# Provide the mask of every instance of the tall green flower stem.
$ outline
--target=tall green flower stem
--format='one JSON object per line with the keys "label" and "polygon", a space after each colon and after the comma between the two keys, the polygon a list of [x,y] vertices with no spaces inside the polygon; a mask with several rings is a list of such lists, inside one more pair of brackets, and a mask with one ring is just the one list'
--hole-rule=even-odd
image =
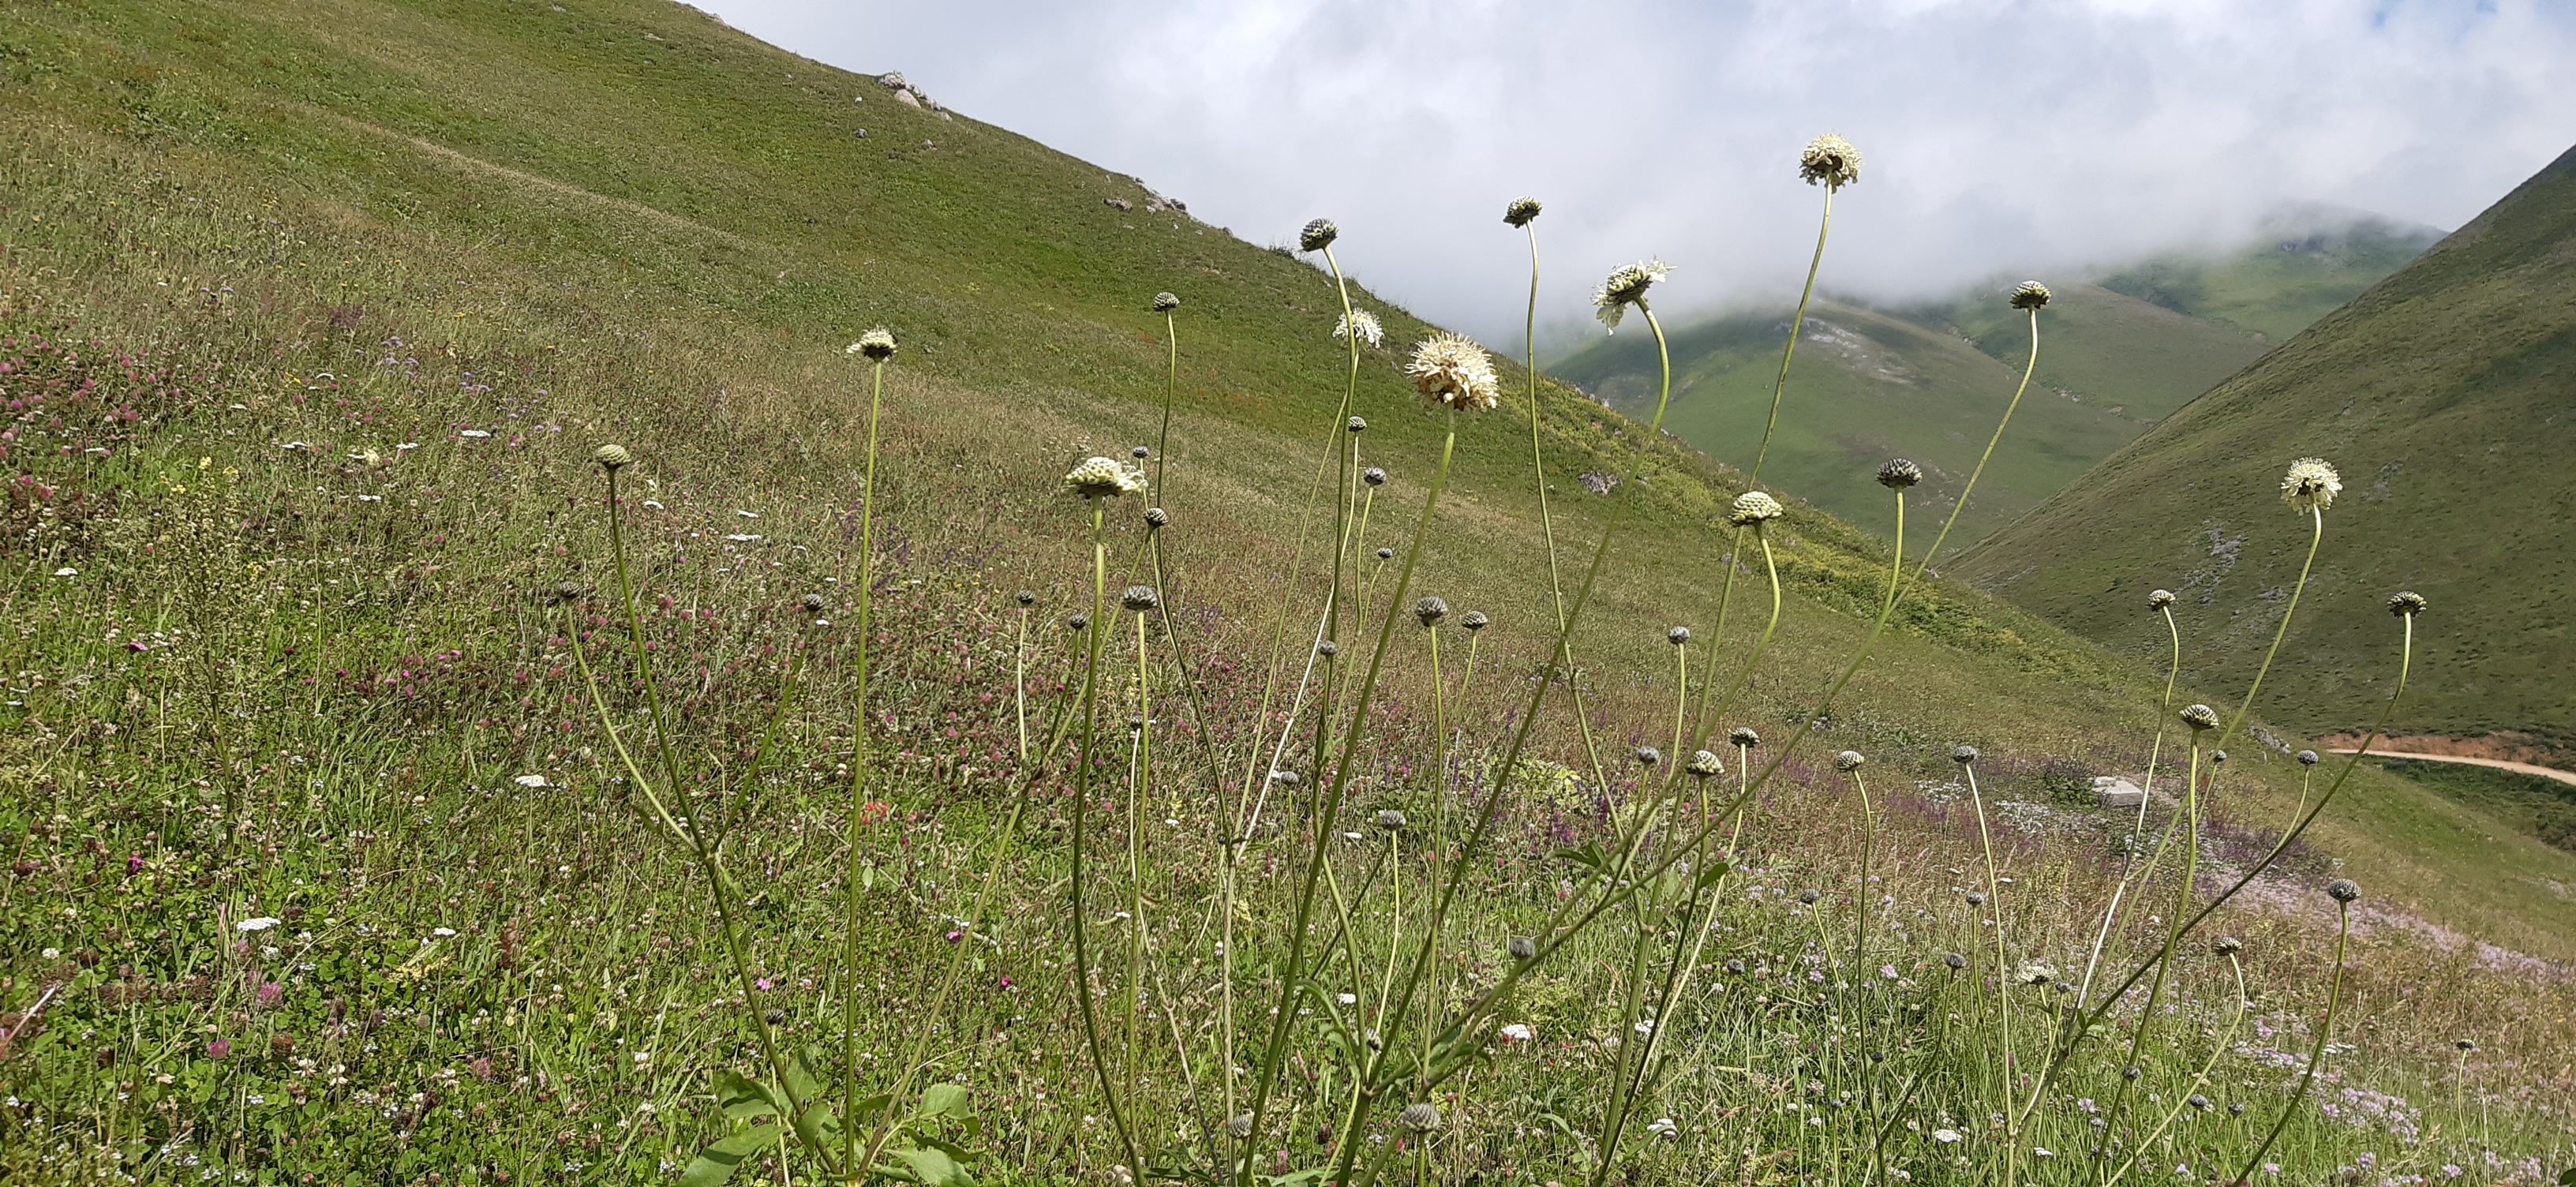
{"label": "tall green flower stem", "polygon": [[[1976,775],[1973,752],[1961,764],[1971,795],[1977,819],[1987,883],[1987,903],[1994,911],[1994,940],[1997,976],[1997,1001],[2003,1052],[2000,1079],[2007,1101],[2011,1094],[2014,1048],[2011,1012],[2011,976],[2006,922],[2008,914],[2000,894],[2000,878],[1982,795]],[[2018,1123],[2008,1117],[2005,1138],[2007,1144],[2006,1183],[2012,1182],[2019,1158]]]}
{"label": "tall green flower stem", "polygon": [[2241,1026],[2250,1004],[2240,959],[2231,951],[2228,956],[2238,993],[2238,1004],[2225,1031],[2220,1035],[2185,1092],[2180,1093],[2161,1120],[2134,1148],[2129,1158],[2104,1182],[2103,1187],[2114,1187],[2134,1167],[2145,1150],[2152,1147],[2188,1105],[2190,1091],[2207,1082],[2217,1060],[2232,1047],[2233,1037]]}
{"label": "tall green flower stem", "polygon": [[[858,1101],[858,1015],[863,995],[858,988],[863,887],[859,866],[864,836],[870,755],[869,710],[869,656],[873,585],[873,507],[883,385],[884,360],[873,362],[861,505],[861,530],[858,544],[859,576],[854,604],[855,666],[850,808],[845,826],[848,868],[844,869],[843,968],[850,982],[845,988],[842,1016],[844,1081],[841,1114],[845,1120],[855,1118]],[[858,1137],[855,1124],[845,1124],[844,1167],[858,1167]]]}
{"label": "tall green flower stem", "polygon": [[1141,1052],[1148,931],[1144,892],[1143,832],[1150,796],[1153,724],[1146,610],[1135,611],[1137,724],[1127,823],[1129,902],[1127,926],[1129,939],[1128,993],[1125,1000],[1127,1036],[1126,1092],[1131,1101],[1136,1095]]}
{"label": "tall green flower stem", "polygon": [[1761,472],[1773,439],[1796,344],[1803,330],[1803,323],[1815,286],[1830,229],[1834,196],[1840,187],[1838,183],[1826,185],[1819,232],[1778,375],[1764,433],[1755,463],[1748,474],[1748,485],[1758,488]]}
{"label": "tall green flower stem", "polygon": [[2292,1096],[2264,1140],[2247,1160],[2235,1181],[2248,1183],[2310,1089],[2325,1054],[2339,1004],[2341,984],[2349,932],[2349,901],[2338,898],[2339,926],[2334,968],[2326,1011],[2305,1067]]}
{"label": "tall green flower stem", "polygon": [[2178,628],[2169,603],[2157,608],[2169,634],[2170,650],[2168,677],[2159,706],[2157,719],[2158,723],[2145,776],[2134,835],[2143,833],[2147,809],[2160,758],[2163,735],[2171,718],[2173,700],[2181,659],[2181,647]]}
{"label": "tall green flower stem", "polygon": [[[806,1107],[762,1009],[748,951],[734,913],[731,879],[723,872],[719,853],[701,827],[702,817],[682,776],[651,662],[623,544],[616,466],[604,466],[612,555],[638,679],[645,691],[648,713],[663,768],[663,785],[680,803],[677,815],[643,772],[626,743],[581,646],[582,626],[571,603],[567,602],[567,634],[598,717],[628,775],[663,825],[688,851],[709,883],[709,892],[744,1004],[775,1082],[799,1117]],[[816,1142],[813,1153],[830,1168],[833,1152]]]}
{"label": "tall green flower stem", "polygon": [[[1373,649],[1355,694],[1329,784],[1320,790],[1321,805],[1301,884],[1279,983],[1281,995],[1254,1085],[1249,1132],[1257,1137],[1285,1054],[1290,1029],[1297,1012],[1291,1005],[1301,986],[1313,905],[1328,857],[1330,838],[1355,767],[1358,749],[1370,722],[1368,712],[1392,633],[1394,614],[1383,615]],[[1407,592],[1454,458],[1457,416],[1454,404],[1446,415],[1442,449],[1417,525],[1406,551],[1390,604],[1401,604]],[[1354,1129],[1365,1116],[1371,1089],[1364,1080],[1359,1090],[1363,1102],[1352,1123]],[[1238,1162],[1238,1182],[1249,1182],[1249,1159]],[[1327,734],[1319,715],[1317,755]],[[1407,993],[1420,972],[1418,965],[1408,979]],[[1436,935],[1440,916],[1433,915],[1431,927]],[[1347,1174],[1347,1151],[1342,1166]]]}
{"label": "tall green flower stem", "polygon": [[1169,504],[1166,470],[1169,435],[1176,394],[1178,350],[1175,310],[1167,308],[1164,312],[1167,332],[1167,365],[1166,386],[1157,438],[1153,453],[1155,468],[1152,486],[1155,498]]}
{"label": "tall green flower stem", "polygon": [[1922,580],[1958,520],[2029,386],[2039,352],[2040,335],[2037,306],[2027,309],[2030,332],[2030,348],[2024,371],[2014,394],[1996,428],[1942,527],[1920,561],[1913,577],[1908,583],[1908,589]]}
{"label": "tall green flower stem", "polygon": [[1849,772],[1855,789],[1860,799],[1864,828],[1855,896],[1856,916],[1852,981],[1856,985],[1868,985],[1865,959],[1871,897],[1870,873],[1875,837],[1875,815],[1864,777],[1858,767]]}
{"label": "tall green flower stem", "polygon": [[1093,608],[1085,629],[1086,657],[1082,690],[1082,724],[1070,845],[1070,927],[1074,952],[1073,990],[1077,998],[1085,1042],[1107,1110],[1131,1172],[1143,1167],[1138,1147],[1128,1125],[1102,1044],[1092,994],[1085,895],[1087,834],[1092,777],[1096,762],[1098,689],[1103,647],[1108,630],[1105,619],[1107,571],[1103,496],[1087,496],[1090,505],[1094,595]]}
{"label": "tall green flower stem", "polygon": [[[1570,633],[1565,629],[1569,618],[1553,524],[1542,447],[1542,404],[1540,396],[1540,373],[1536,360],[1534,328],[1540,281],[1540,258],[1533,220],[1523,224],[1531,254],[1531,282],[1525,325],[1525,344],[1533,473],[1553,607],[1567,652],[1562,658],[1578,734],[1596,783],[1605,783],[1603,768],[1570,651]],[[1669,360],[1659,326],[1655,329],[1660,352],[1663,356],[1663,397],[1659,399],[1657,421],[1669,392]]]}
{"label": "tall green flower stem", "polygon": [[[2180,940],[2184,915],[2189,909],[2196,876],[2199,841],[2197,794],[2203,779],[2200,745],[2195,735],[2190,751],[2183,804],[2177,818],[2184,832],[2185,861],[2176,890],[2170,928],[2144,1008],[2137,1015],[2122,1064],[2123,1068],[2136,1066],[2145,1035],[2154,1018],[2172,965],[2171,955]],[[2116,1131],[2132,1082],[2124,1075],[2104,1116],[2105,1134]]]}

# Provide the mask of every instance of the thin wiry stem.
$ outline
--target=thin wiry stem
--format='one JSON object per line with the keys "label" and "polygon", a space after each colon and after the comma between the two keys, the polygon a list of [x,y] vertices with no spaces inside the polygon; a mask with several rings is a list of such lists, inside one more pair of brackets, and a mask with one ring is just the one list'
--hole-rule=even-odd
{"label": "thin wiry stem", "polygon": [[1933,543],[1922,557],[1907,588],[1920,583],[1960,516],[2029,386],[2039,352],[2038,309],[2028,310],[2030,333],[2030,351],[2024,372],[2013,396],[1980,458]]}
{"label": "thin wiry stem", "polygon": [[2268,1151],[2277,1140],[2310,1088],[2326,1051],[2340,999],[2340,990],[2349,931],[2349,904],[2338,900],[2339,927],[2334,966],[2326,1012],[2298,1084],[2266,1138],[2247,1161],[2235,1181],[2239,1183],[2249,1182]]}
{"label": "thin wiry stem", "polygon": [[[2136,1066],[2144,1037],[2153,1020],[2172,965],[2172,954],[2179,942],[2184,915],[2188,910],[2197,873],[2199,838],[2197,794],[2202,782],[2201,748],[2196,734],[2189,755],[2184,802],[2177,818],[2185,833],[2185,861],[2176,892],[2170,928],[2145,1005],[2136,1018],[2122,1068]],[[2122,1110],[2130,1093],[2131,1081],[2124,1075],[2109,1108],[2103,1115],[2107,1133],[2118,1126]]]}
{"label": "thin wiry stem", "polygon": [[1803,323],[1814,288],[1830,228],[1833,200],[1839,185],[1825,185],[1825,196],[1817,241],[1796,311],[1777,380],[1764,433],[1755,463],[1748,474],[1748,484],[1758,487],[1761,472],[1772,442],[1797,341],[1803,330]]}
{"label": "thin wiry stem", "polygon": [[1131,1171],[1142,1166],[1138,1148],[1130,1132],[1101,1042],[1091,988],[1085,896],[1085,858],[1092,773],[1096,762],[1098,685],[1103,646],[1108,632],[1105,617],[1107,573],[1103,498],[1093,496],[1090,500],[1094,595],[1093,612],[1086,622],[1086,660],[1082,692],[1082,742],[1079,753],[1070,847],[1070,925],[1074,951],[1073,988],[1079,1004],[1084,1037],[1103,1099]]}
{"label": "thin wiry stem", "polygon": [[[2239,996],[2238,1005],[2225,1032],[2220,1035],[2189,1087],[2196,1088],[2208,1082],[2209,1076],[2220,1056],[2231,1049],[2234,1034],[2238,1031],[2250,1006],[2241,963],[2232,952],[2229,958]],[[2129,1158],[2105,1181],[2103,1187],[2114,1187],[2136,1163],[2146,1149],[2152,1146],[2189,1103],[2191,1095],[2187,1092],[2179,1096],[2159,1123],[2135,1147]]]}
{"label": "thin wiry stem", "polygon": [[[1962,764],[1977,820],[1987,882],[1987,905],[1994,910],[1994,933],[1997,975],[1997,1001],[2003,1053],[2000,1077],[2006,1096],[2010,1096],[2014,1051],[2011,1012],[2011,973],[2009,961],[2005,906],[2000,894],[2000,879],[1990,832],[1974,765],[1972,760]],[[2006,1166],[2008,1182],[2012,1174],[2018,1151],[2017,1125],[2008,1121],[2005,1136],[2008,1148]]]}
{"label": "thin wiry stem", "polygon": [[842,1102],[845,1137],[844,1166],[858,1166],[860,1150],[855,1118],[858,1099],[858,1015],[862,995],[856,982],[860,974],[862,883],[858,870],[864,837],[866,797],[870,757],[868,712],[869,652],[874,575],[873,560],[874,476],[877,462],[884,365],[881,359],[873,365],[862,493],[858,586],[854,605],[856,670],[852,712],[853,730],[849,816],[845,823],[848,866],[844,869],[844,972],[852,981],[845,987],[842,1016],[844,1080]]}

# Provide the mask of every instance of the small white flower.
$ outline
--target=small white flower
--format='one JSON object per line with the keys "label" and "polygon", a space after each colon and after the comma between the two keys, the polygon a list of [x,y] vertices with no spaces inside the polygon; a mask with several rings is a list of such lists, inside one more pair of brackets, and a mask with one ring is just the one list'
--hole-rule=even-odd
{"label": "small white flower", "polygon": [[488,431],[476,429],[468,429],[459,431],[459,437],[473,439],[489,438],[492,434]]}
{"label": "small white flower", "polygon": [[1352,1006],[1357,1004],[1358,999],[1355,994],[1345,992],[1337,995],[1337,1001],[1344,1006]]}
{"label": "small white flower", "polygon": [[79,571],[73,567],[66,566],[56,570],[53,575],[58,578],[68,578],[77,576]]}
{"label": "small white flower", "polygon": [[1662,1117],[1650,1123],[1646,1128],[1649,1133],[1668,1140],[1675,1140],[1678,1136],[1678,1128],[1676,1123],[1671,1117]]}
{"label": "small white flower", "polygon": [[458,934],[455,929],[441,926],[433,929],[431,935],[436,938],[449,938]]}
{"label": "small white flower", "polygon": [[237,931],[244,933],[254,933],[266,931],[279,925],[283,921],[275,917],[267,917],[263,916],[240,921],[235,925]]}
{"label": "small white flower", "polygon": [[1332,335],[1336,339],[1347,339],[1356,334],[1360,342],[1372,348],[1381,346],[1383,341],[1383,328],[1378,318],[1368,310],[1355,308],[1338,319]]}
{"label": "small white flower", "polygon": [[524,774],[514,778],[513,782],[522,787],[535,789],[553,786],[544,774]]}
{"label": "small white flower", "polygon": [[1534,1029],[1525,1023],[1513,1023],[1500,1028],[1499,1035],[1505,1041],[1511,1043],[1529,1042],[1534,1038]]}
{"label": "small white flower", "polygon": [[1946,1127],[1934,1130],[1932,1135],[1935,1140],[1944,1144],[1955,1144],[1962,1140],[1962,1135],[1957,1131]]}

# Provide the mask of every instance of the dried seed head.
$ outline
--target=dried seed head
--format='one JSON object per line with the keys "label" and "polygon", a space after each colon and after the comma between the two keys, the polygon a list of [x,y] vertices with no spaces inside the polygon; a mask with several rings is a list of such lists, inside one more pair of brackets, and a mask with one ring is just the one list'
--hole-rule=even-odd
{"label": "dried seed head", "polygon": [[897,343],[894,335],[885,327],[877,327],[866,332],[856,341],[845,348],[845,353],[860,355],[874,362],[882,362],[890,358],[896,353]]}
{"label": "dried seed head", "polygon": [[1621,267],[1610,274],[1596,290],[1593,299],[1596,309],[1596,317],[1610,330],[1615,331],[1627,307],[1642,303],[1652,286],[1666,278],[1670,267],[1659,260],[1650,259]]}
{"label": "dried seed head", "polygon": [[1750,726],[1738,726],[1729,732],[1729,743],[1740,749],[1748,749],[1758,745],[1760,741],[1758,733]]}
{"label": "dried seed head", "polygon": [[1857,771],[1867,761],[1859,751],[1846,749],[1837,754],[1834,761],[1837,770],[1846,773]]}
{"label": "dried seed head", "polygon": [[2048,304],[2052,298],[2051,292],[2046,285],[2034,279],[2017,285],[2010,295],[2011,307],[2018,310],[2036,310]]}
{"label": "dried seed head", "polygon": [[633,460],[631,453],[624,446],[612,443],[599,446],[594,453],[594,460],[605,469],[612,472],[631,464]]}
{"label": "dried seed head", "polygon": [[1156,590],[1149,586],[1139,584],[1127,587],[1122,593],[1120,599],[1121,606],[1127,611],[1141,613],[1153,610],[1160,604]]}
{"label": "dried seed head", "polygon": [[1169,313],[1175,311],[1180,305],[1180,299],[1173,293],[1167,291],[1157,293],[1152,300],[1153,311]]}
{"label": "dried seed head", "polygon": [[1338,226],[1329,219],[1317,218],[1305,224],[1300,233],[1299,244],[1301,250],[1309,252],[1322,251],[1338,238]]}
{"label": "dried seed head", "polygon": [[1509,225],[1516,228],[1525,227],[1542,212],[1542,204],[1535,198],[1524,196],[1514,199],[1507,207],[1503,220]]}
{"label": "dried seed head", "polygon": [[1685,771],[1695,778],[1704,780],[1724,773],[1724,764],[1716,753],[1702,749],[1694,752],[1685,767]]}
{"label": "dried seed head", "polygon": [[2339,903],[2348,904],[2358,899],[2363,891],[2357,882],[2347,878],[2339,878],[2330,882],[2326,889],[2327,895]]}
{"label": "dried seed head", "polygon": [[1979,758],[1980,752],[1976,747],[1968,745],[1962,745],[1955,748],[1951,755],[1954,762],[1963,765],[1972,764]]}
{"label": "dried seed head", "polygon": [[1441,1114],[1436,1106],[1428,1102],[1417,1102],[1406,1107],[1399,1115],[1399,1121],[1406,1129],[1418,1134],[1426,1134],[1439,1130],[1443,1124]]}
{"label": "dried seed head", "polygon": [[2342,488],[2340,477],[2334,467],[2320,458],[2310,457],[2297,460],[2290,466],[2281,483],[2281,497],[2294,511],[2305,512],[2327,510]]}
{"label": "dried seed head", "polygon": [[1461,626],[1471,633],[1480,631],[1490,624],[1488,618],[1482,611],[1468,611],[1461,617]]}
{"label": "dried seed head", "polygon": [[1667,631],[1667,642],[1677,647],[1688,643],[1693,635],[1687,626],[1674,626]]}
{"label": "dried seed head", "polygon": [[2410,618],[2425,611],[2428,604],[2424,596],[2412,591],[2404,591],[2391,596],[2386,603],[2388,610],[2395,616]]}
{"label": "dried seed head", "polygon": [[1426,596],[1416,601],[1412,612],[1425,627],[1433,626],[1446,617],[1450,609],[1443,599],[1435,596]]}
{"label": "dried seed head", "polygon": [[1340,316],[1332,333],[1334,339],[1355,339],[1362,344],[1373,348],[1383,345],[1384,333],[1382,325],[1374,313],[1364,309],[1353,309]]}
{"label": "dried seed head", "polygon": [[1812,185],[1821,184],[1831,189],[1838,189],[1856,181],[1861,167],[1861,155],[1849,141],[1837,134],[1829,133],[1811,141],[1801,154],[1799,172],[1802,179]]}
{"label": "dried seed head", "polygon": [[1161,507],[1151,507],[1146,510],[1143,516],[1143,521],[1149,529],[1158,529],[1168,526],[1170,518],[1167,512]]}
{"label": "dried seed head", "polygon": [[1507,954],[1516,961],[1526,961],[1534,959],[1537,955],[1537,944],[1533,937],[1522,935],[1514,935],[1507,941]]}
{"label": "dried seed head", "polygon": [[1031,590],[1021,589],[1015,595],[1015,601],[1022,607],[1031,607],[1036,600],[1036,595]]}
{"label": "dried seed head", "polygon": [[2150,592],[2147,601],[2148,607],[2151,612],[2162,611],[2175,603],[2177,597],[2172,591],[2160,588]]}
{"label": "dried seed head", "polygon": [[809,614],[818,614],[825,610],[827,605],[826,599],[819,593],[809,593],[802,598],[800,604],[803,611]]}
{"label": "dried seed head", "polygon": [[2316,751],[2308,749],[2304,749],[2297,752],[2296,759],[2302,766],[2313,766],[2321,762],[2320,757]]}
{"label": "dried seed head", "polygon": [[1639,746],[1634,752],[1634,758],[1642,766],[1650,768],[1660,764],[1662,757],[1660,751],[1652,746]]}
{"label": "dried seed head", "polygon": [[1416,347],[1406,369],[1420,395],[1441,406],[1468,411],[1489,410],[1499,405],[1499,384],[1488,353],[1472,342],[1455,334],[1442,333],[1423,340]]}
{"label": "dried seed head", "polygon": [[1379,467],[1372,466],[1364,469],[1361,475],[1362,480],[1367,486],[1375,487],[1384,485],[1388,480],[1388,476],[1385,470]]}
{"label": "dried seed head", "polygon": [[1738,527],[1755,526],[1780,516],[1784,508],[1773,496],[1761,491],[1749,491],[1734,499],[1729,512],[1729,522]]}
{"label": "dried seed head", "polygon": [[1919,465],[1908,459],[1892,458],[1881,466],[1876,475],[1878,482],[1887,487],[1900,490],[1919,484],[1925,476]]}
{"label": "dried seed head", "polygon": [[2220,718],[2216,711],[2206,704],[2195,703],[2186,707],[2179,715],[2182,722],[2195,731],[2204,731],[2217,727],[2220,723]]}
{"label": "dried seed head", "polygon": [[1086,499],[1134,494],[1145,490],[1145,478],[1127,465],[1109,457],[1095,456],[1085,460],[1068,472],[1062,483],[1063,489]]}
{"label": "dried seed head", "polygon": [[1384,831],[1393,832],[1402,830],[1407,822],[1406,814],[1396,809],[1384,809],[1375,816],[1375,826]]}

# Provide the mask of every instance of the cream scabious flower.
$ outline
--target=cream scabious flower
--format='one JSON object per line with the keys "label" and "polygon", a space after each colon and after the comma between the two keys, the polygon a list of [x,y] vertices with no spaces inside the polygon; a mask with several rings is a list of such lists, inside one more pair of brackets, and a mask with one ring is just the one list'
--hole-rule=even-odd
{"label": "cream scabious flower", "polygon": [[1508,205],[1504,219],[1507,224],[1516,228],[1525,227],[1542,212],[1542,204],[1535,198],[1524,196],[1515,199]]}
{"label": "cream scabious flower", "polygon": [[2052,293],[2046,285],[2036,280],[2029,280],[2021,283],[2014,288],[2009,299],[2011,307],[2017,310],[2035,310],[2048,304],[2052,298]]}
{"label": "cream scabious flower", "polygon": [[1642,303],[1649,289],[1666,278],[1670,270],[1669,266],[1655,258],[1620,267],[1609,275],[1596,291],[1593,300],[1596,307],[1596,315],[1608,329],[1614,331],[1628,306]]}
{"label": "cream scabious flower", "polygon": [[2343,487],[2338,472],[2321,458],[2309,457],[2296,460],[2289,468],[2281,484],[2282,499],[2293,509],[2301,512],[2328,509]]}
{"label": "cream scabious flower", "polygon": [[1498,382],[1488,354],[1469,340],[1443,332],[1419,343],[1405,369],[1421,395],[1445,406],[1470,411],[1495,408],[1498,404]]}
{"label": "cream scabious flower", "polygon": [[1801,154],[1800,175],[1809,185],[1822,184],[1833,190],[1855,182],[1860,172],[1861,156],[1855,147],[1846,139],[1837,134],[1829,133],[1810,141]]}
{"label": "cream scabious flower", "polygon": [[1382,326],[1378,318],[1368,310],[1355,308],[1338,318],[1331,335],[1336,339],[1348,339],[1355,335],[1361,343],[1372,348],[1382,346],[1384,334]]}
{"label": "cream scabious flower", "polygon": [[845,349],[845,353],[860,355],[872,361],[881,362],[892,357],[896,351],[897,345],[894,335],[883,326],[868,331]]}
{"label": "cream scabious flower", "polygon": [[1146,485],[1144,477],[1126,464],[1104,456],[1094,456],[1085,460],[1072,469],[1063,480],[1063,489],[1084,498],[1111,497],[1142,492]]}
{"label": "cream scabious flower", "polygon": [[1729,521],[1736,526],[1751,526],[1779,517],[1785,509],[1773,496],[1761,491],[1748,491],[1733,501],[1729,514]]}

